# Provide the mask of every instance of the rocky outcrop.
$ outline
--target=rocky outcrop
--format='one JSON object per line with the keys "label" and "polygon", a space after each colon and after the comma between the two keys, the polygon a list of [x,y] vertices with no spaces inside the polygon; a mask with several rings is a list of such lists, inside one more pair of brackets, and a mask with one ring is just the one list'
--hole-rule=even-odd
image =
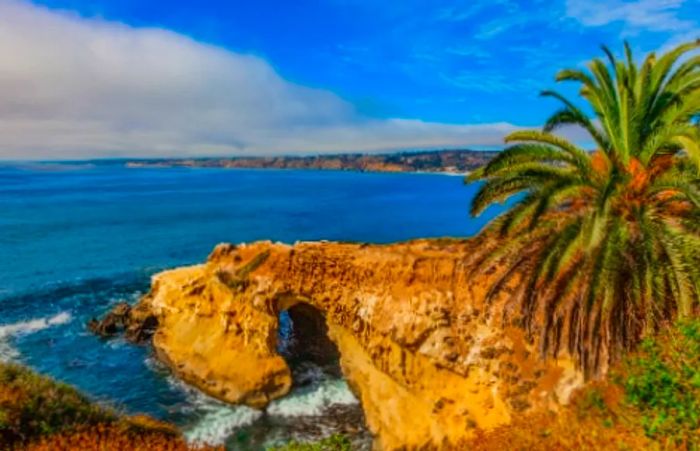
{"label": "rocky outcrop", "polygon": [[90,331],[104,338],[109,338],[123,333],[126,339],[134,343],[143,343],[150,339],[155,332],[158,325],[157,319],[150,311],[148,305],[142,303],[133,308],[127,302],[121,302],[116,305],[100,320],[93,318],[88,322],[87,326]]}
{"label": "rocky outcrop", "polygon": [[517,277],[510,279],[508,290],[488,304],[483,301],[497,275],[473,271],[480,257],[478,240],[419,240],[400,244],[374,245],[317,242],[289,245],[266,242],[237,245],[218,245],[205,264],[166,271],[153,277],[152,288],[136,308],[143,318],[153,317],[158,324],[152,341],[157,354],[179,377],[224,401],[260,407],[288,392],[292,384],[291,370],[277,351],[280,312],[301,307],[306,319],[298,323],[319,329],[312,311],[324,316],[327,333],[339,351],[343,373],[362,404],[369,429],[375,434],[377,446],[384,449],[448,448],[468,436],[475,427],[489,428],[509,422],[515,414],[542,407],[556,408],[583,379],[568,358],[541,360],[534,344],[517,325],[518,315],[504,296],[516,296],[519,289]]}

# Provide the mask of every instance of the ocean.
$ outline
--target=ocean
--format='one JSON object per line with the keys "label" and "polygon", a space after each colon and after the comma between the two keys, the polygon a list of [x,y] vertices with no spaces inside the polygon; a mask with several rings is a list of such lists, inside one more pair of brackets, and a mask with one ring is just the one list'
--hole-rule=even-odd
{"label": "ocean", "polygon": [[302,369],[310,382],[270,405],[265,412],[239,406],[224,405],[173,378],[153,356],[148,346],[133,346],[120,339],[103,340],[89,333],[85,326],[88,319],[102,315],[120,301],[134,302],[148,290],[150,276],[163,269],[202,262],[218,242],[329,240],[389,243],[418,237],[471,236],[499,211],[497,206],[478,219],[468,216],[469,203],[478,186],[464,184],[462,178],[437,174],[405,174],[288,170],[160,169],[128,169],[116,163],[21,163],[0,165],[0,361],[16,361],[75,386],[93,398],[129,413],[145,413],[179,425],[190,440],[223,443],[235,448],[257,450],[292,438],[302,440],[340,431],[357,422],[360,407],[344,381],[312,368]]}

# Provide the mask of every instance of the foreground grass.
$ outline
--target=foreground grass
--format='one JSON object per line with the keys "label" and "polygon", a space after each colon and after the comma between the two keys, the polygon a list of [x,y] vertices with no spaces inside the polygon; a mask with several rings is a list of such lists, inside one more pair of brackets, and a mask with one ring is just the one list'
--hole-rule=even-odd
{"label": "foreground grass", "polygon": [[26,368],[12,364],[0,364],[0,449],[55,450],[125,450],[129,449],[170,450],[213,449],[208,447],[194,448],[188,445],[175,427],[144,416],[123,416],[112,410],[96,404],[70,386],[39,375]]}

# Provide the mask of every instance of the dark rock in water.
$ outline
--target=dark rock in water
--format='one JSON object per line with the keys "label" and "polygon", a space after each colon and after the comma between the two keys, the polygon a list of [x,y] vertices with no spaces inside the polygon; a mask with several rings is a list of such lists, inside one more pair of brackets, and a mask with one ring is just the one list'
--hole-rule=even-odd
{"label": "dark rock in water", "polygon": [[158,322],[154,315],[149,315],[144,318],[142,322],[133,321],[125,331],[125,337],[128,341],[136,343],[142,343],[147,341],[152,337],[156,330],[158,325]]}
{"label": "dark rock in water", "polygon": [[94,333],[103,337],[111,337],[124,330],[127,326],[129,319],[129,314],[132,307],[126,303],[118,303],[101,321],[94,318],[88,323],[88,328]]}
{"label": "dark rock in water", "polygon": [[158,326],[158,321],[149,308],[142,304],[140,304],[130,309],[129,316],[129,321],[126,327],[125,334],[125,338],[129,341],[136,343],[144,343],[151,339]]}
{"label": "dark rock in water", "polygon": [[151,338],[157,327],[158,323],[157,318],[145,309],[139,306],[132,308],[126,301],[118,304],[100,320],[94,318],[89,321],[87,325],[88,329],[97,335],[106,338],[110,338],[123,333],[125,338],[130,342],[139,343],[143,343],[147,341]]}

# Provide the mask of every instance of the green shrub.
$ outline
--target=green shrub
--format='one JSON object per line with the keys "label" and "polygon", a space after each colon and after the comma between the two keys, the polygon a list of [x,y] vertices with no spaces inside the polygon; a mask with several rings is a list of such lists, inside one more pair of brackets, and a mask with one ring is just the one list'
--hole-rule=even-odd
{"label": "green shrub", "polygon": [[9,443],[17,441],[21,442],[41,436],[59,433],[77,424],[86,425],[114,422],[117,418],[114,412],[91,403],[86,397],[70,386],[56,382],[46,377],[40,376],[21,366],[9,364],[0,364],[0,440]]}
{"label": "green shrub", "polygon": [[652,339],[645,340],[642,344],[640,352],[633,357],[628,358],[623,367],[623,373],[617,378],[624,388],[626,401],[640,411],[642,425],[647,435],[653,438],[668,439],[678,445],[684,444],[691,449],[700,449],[700,319],[678,322],[677,327],[670,328]]}
{"label": "green shrub", "polygon": [[294,441],[282,446],[278,447],[269,448],[268,451],[351,451],[351,443],[348,437],[340,434],[335,434],[316,442],[305,443]]}
{"label": "green shrub", "polygon": [[137,449],[181,451],[224,450],[220,447],[196,446],[188,445],[174,426],[158,421],[146,416],[126,416],[94,403],[74,388],[41,375],[19,365],[0,363],[0,450],[13,449],[25,449],[35,451],[71,450],[118,450]]}

